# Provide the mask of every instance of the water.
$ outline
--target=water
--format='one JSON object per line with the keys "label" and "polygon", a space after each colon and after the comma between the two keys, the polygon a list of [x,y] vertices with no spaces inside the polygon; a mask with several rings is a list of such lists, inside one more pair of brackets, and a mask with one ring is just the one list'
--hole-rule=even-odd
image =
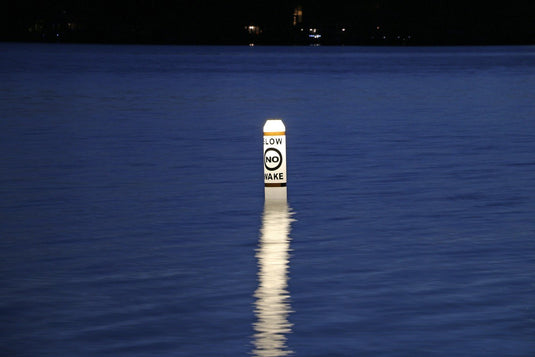
{"label": "water", "polygon": [[[535,47],[386,48],[332,47],[186,47],[0,44],[0,248],[3,256],[0,265],[0,349],[5,356],[448,356],[531,356],[535,354]],[[288,206],[264,206],[261,131],[266,118],[282,118],[288,130]]]}

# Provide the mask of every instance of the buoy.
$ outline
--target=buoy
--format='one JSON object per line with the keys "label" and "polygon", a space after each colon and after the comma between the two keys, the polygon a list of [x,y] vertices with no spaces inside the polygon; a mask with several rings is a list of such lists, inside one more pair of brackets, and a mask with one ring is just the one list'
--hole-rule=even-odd
{"label": "buoy", "polygon": [[287,176],[286,153],[286,130],[283,121],[279,119],[268,119],[263,128],[263,150],[264,172],[265,200],[287,200]]}

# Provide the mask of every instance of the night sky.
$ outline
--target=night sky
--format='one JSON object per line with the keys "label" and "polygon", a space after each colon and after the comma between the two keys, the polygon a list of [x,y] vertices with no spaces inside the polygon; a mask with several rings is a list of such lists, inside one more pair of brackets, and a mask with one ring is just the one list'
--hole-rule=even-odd
{"label": "night sky", "polygon": [[[272,45],[294,45],[318,43],[324,45],[468,45],[535,44],[535,1],[509,1],[505,2],[487,1],[406,0],[318,1],[311,0],[293,1],[192,1],[166,1],[148,0],[110,1],[67,0],[60,1],[12,0],[3,5],[0,40],[11,41],[106,43],[209,44],[245,45],[250,43]],[[302,10],[302,16],[298,18],[293,15],[299,6]]]}

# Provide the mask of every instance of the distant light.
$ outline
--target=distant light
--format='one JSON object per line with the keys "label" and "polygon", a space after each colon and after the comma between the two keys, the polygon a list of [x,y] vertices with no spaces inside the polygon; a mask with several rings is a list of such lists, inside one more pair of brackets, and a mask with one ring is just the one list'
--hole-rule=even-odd
{"label": "distant light", "polygon": [[246,26],[245,28],[248,32],[250,34],[259,35],[262,31],[260,27],[256,25],[248,25],[250,26]]}
{"label": "distant light", "polygon": [[310,33],[309,38],[313,38],[317,39],[322,37],[321,36],[320,34],[311,34]]}
{"label": "distant light", "polygon": [[249,43],[249,47],[253,47],[256,45],[253,43]]}
{"label": "distant light", "polygon": [[344,28],[342,28],[341,31],[344,32],[347,30]]}
{"label": "distant light", "polygon": [[380,28],[380,26],[377,26],[376,29],[379,30]]}

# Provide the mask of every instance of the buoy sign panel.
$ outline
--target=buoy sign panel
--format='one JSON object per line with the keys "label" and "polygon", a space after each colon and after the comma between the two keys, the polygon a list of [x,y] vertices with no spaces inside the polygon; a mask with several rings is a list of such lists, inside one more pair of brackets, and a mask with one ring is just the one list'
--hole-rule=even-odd
{"label": "buoy sign panel", "polygon": [[272,171],[276,170],[281,167],[281,166],[283,162],[283,158],[281,153],[278,149],[274,148],[269,148],[265,151],[264,158],[265,168],[270,171]]}
{"label": "buoy sign panel", "polygon": [[265,133],[263,142],[264,150],[264,178],[265,183],[275,183],[286,184],[286,148],[285,135],[270,136],[269,133]]}

